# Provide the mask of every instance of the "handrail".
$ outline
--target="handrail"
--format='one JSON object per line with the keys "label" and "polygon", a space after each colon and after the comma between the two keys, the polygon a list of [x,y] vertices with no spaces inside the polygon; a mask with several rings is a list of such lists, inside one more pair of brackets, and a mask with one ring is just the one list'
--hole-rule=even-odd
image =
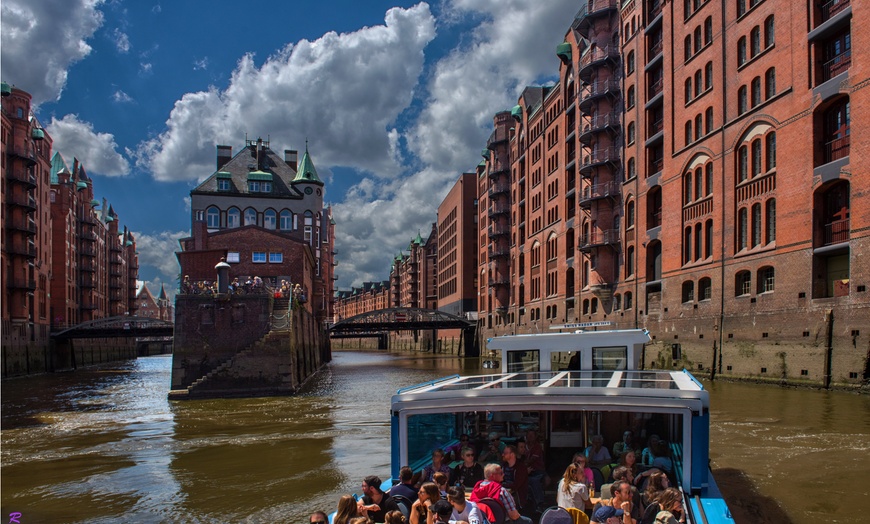
{"label": "handrail", "polygon": [[426,382],[413,385],[398,389],[396,394],[400,394],[406,391],[416,389],[427,386],[433,385],[440,382],[451,380],[461,377],[458,373],[450,376],[434,379]]}

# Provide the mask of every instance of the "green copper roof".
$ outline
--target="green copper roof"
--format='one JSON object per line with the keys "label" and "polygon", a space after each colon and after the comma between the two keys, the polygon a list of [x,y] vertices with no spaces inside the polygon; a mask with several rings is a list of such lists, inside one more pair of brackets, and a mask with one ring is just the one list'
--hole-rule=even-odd
{"label": "green copper roof", "polygon": [[517,105],[512,108],[511,112],[511,116],[515,118],[517,120],[521,120],[522,118],[522,107],[519,105]]}
{"label": "green copper roof", "polygon": [[563,42],[556,47],[556,53],[558,57],[562,60],[566,62],[570,61],[572,56],[570,43],[566,42]]}
{"label": "green copper roof", "polygon": [[478,163],[478,167],[485,167],[486,163],[484,160],[481,160],[479,164]]}
{"label": "green copper roof", "polygon": [[133,244],[133,242],[128,240],[127,242],[126,240],[125,246],[132,246]]}
{"label": "green copper roof", "polygon": [[414,243],[418,245],[422,245],[423,244],[423,240],[421,236],[419,229],[416,237],[413,241]]}
{"label": "green copper roof", "polygon": [[113,222],[115,220],[113,216],[109,215],[107,216],[106,216],[105,220],[108,224],[108,222]]}
{"label": "green copper roof", "polygon": [[233,175],[229,172],[224,171],[220,171],[216,173],[216,178],[219,179],[231,179]]}
{"label": "green copper roof", "polygon": [[90,203],[91,207],[97,207],[100,205],[100,201],[96,199],[92,199]]}
{"label": "green copper roof", "polygon": [[45,133],[43,129],[39,128],[34,128],[31,133],[31,137],[36,140],[43,140],[45,137]]}
{"label": "green copper roof", "polygon": [[0,94],[2,94],[2,96],[7,96],[11,94],[12,90],[12,89],[11,85],[4,81],[0,84]]}
{"label": "green copper roof", "polygon": [[264,181],[272,181],[273,177],[271,173],[266,172],[257,170],[257,171],[249,172],[247,176],[247,180]]}
{"label": "green copper roof", "polygon": [[319,178],[312,160],[311,159],[306,144],[306,149],[298,166],[296,177],[294,178],[293,183],[300,182],[307,182],[317,184],[323,187],[324,183]]}
{"label": "green copper roof", "polygon": [[68,167],[59,152],[55,152],[51,160],[50,183],[55,184],[59,183],[58,174],[62,172],[70,173]]}
{"label": "green copper roof", "polygon": [[486,159],[489,159],[490,157],[490,150],[488,149],[485,149],[481,150],[481,156]]}
{"label": "green copper roof", "polygon": [[85,182],[80,181],[76,183],[76,186],[79,191],[80,190],[86,189],[88,186],[89,185]]}

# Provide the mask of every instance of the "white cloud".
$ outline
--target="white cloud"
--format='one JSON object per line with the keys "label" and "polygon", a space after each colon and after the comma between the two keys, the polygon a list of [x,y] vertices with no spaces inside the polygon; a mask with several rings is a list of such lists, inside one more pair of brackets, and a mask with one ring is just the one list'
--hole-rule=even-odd
{"label": "white cloud", "polygon": [[193,69],[194,70],[203,70],[207,69],[209,60],[207,56],[201,59],[197,60],[194,60]]}
{"label": "white cloud", "polygon": [[31,93],[35,104],[60,98],[67,79],[67,70],[72,64],[88,55],[92,49],[86,42],[103,23],[103,15],[97,8],[102,4],[102,0],[69,0],[60,2],[47,0],[3,0],[0,10],[0,42],[3,79]]}
{"label": "white cloud", "polygon": [[117,145],[112,134],[95,132],[91,123],[82,121],[75,114],[68,114],[63,119],[59,120],[54,117],[46,128],[53,140],[53,148],[58,151],[67,159],[78,158],[83,164],[88,173],[95,173],[107,176],[123,176],[130,173],[130,165],[126,158],[117,151]]}
{"label": "white cloud", "polygon": [[557,0],[545,2],[518,0],[455,0],[445,7],[440,23],[451,24],[459,20],[481,20],[461,46],[455,48],[432,67],[423,100],[423,107],[404,135],[408,148],[407,152],[422,164],[423,168],[404,179],[385,186],[370,179],[361,180],[334,209],[336,220],[336,243],[341,259],[339,287],[345,288],[369,280],[387,279],[392,257],[401,249],[405,249],[419,228],[425,239],[436,219],[437,207],[462,172],[472,170],[481,161],[480,150],[485,148],[495,112],[513,107],[524,86],[556,75],[559,65],[554,49],[568,30],[578,7],[575,0]]}
{"label": "white cloud", "polygon": [[112,38],[118,51],[123,54],[129,52],[130,46],[129,38],[127,34],[116,28],[112,34]]}
{"label": "white cloud", "polygon": [[[174,289],[180,269],[175,253],[180,250],[178,240],[189,236],[189,231],[165,231],[152,234],[133,232],[136,243],[136,248],[139,254],[140,274],[143,266],[148,266],[157,271],[158,275],[150,281],[167,283],[167,287],[171,287]],[[160,290],[158,285],[156,289]],[[155,288],[151,288],[153,292]]]}
{"label": "white cloud", "polygon": [[160,4],[156,4],[152,9],[152,13],[157,14],[161,13],[162,9],[161,5]]}
{"label": "white cloud", "polygon": [[113,101],[120,103],[129,103],[135,101],[128,94],[121,90],[117,90],[112,96]]}
{"label": "white cloud", "polygon": [[141,62],[140,65],[139,74],[142,76],[147,76],[151,74],[152,72],[152,64],[148,62]]}
{"label": "white cloud", "polygon": [[[160,180],[204,178],[213,172],[215,144],[240,144],[246,132],[251,135],[268,134],[288,143],[273,145],[273,149],[289,148],[300,149],[307,135],[311,140],[311,150],[318,163],[325,166],[351,166],[383,176],[395,176],[399,171],[395,139],[390,135],[396,119],[411,103],[415,86],[423,69],[424,47],[435,37],[435,22],[426,3],[406,9],[393,8],[386,13],[385,24],[341,34],[329,32],[313,42],[305,40],[287,46],[257,67],[251,54],[241,58],[227,88],[222,91],[217,88],[186,94],[174,105],[164,133],[140,145],[138,162]],[[179,163],[188,168],[177,170]]]}

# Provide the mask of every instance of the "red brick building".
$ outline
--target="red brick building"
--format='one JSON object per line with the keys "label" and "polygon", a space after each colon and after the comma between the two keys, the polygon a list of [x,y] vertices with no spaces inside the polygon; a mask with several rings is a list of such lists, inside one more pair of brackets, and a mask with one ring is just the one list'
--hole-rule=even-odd
{"label": "red brick building", "polygon": [[248,142],[234,157],[230,146],[217,146],[217,170],[191,192],[192,212],[192,236],[180,240],[181,251],[177,253],[183,275],[193,281],[216,281],[215,265],[223,259],[231,266],[230,279],[239,278],[241,282],[256,276],[261,277],[267,284],[277,287],[283,279],[302,286],[307,302],[305,307],[323,321],[333,318],[334,291],[334,223],[330,209],[323,206],[324,184],[319,178],[307,149],[297,166],[297,151],[285,150],[283,160],[269,148],[269,142],[259,139]]}
{"label": "red brick building", "polygon": [[437,265],[437,309],[453,315],[462,316],[469,312],[475,313],[477,309],[477,275],[476,270],[478,255],[477,237],[478,231],[478,221],[477,174],[472,172],[462,174],[439,205],[437,217],[438,250]]}
{"label": "red brick building", "polygon": [[136,295],[137,307],[137,315],[139,316],[174,322],[174,309],[171,302],[168,298],[163,285],[157,298],[154,297],[144,282],[139,281]]}

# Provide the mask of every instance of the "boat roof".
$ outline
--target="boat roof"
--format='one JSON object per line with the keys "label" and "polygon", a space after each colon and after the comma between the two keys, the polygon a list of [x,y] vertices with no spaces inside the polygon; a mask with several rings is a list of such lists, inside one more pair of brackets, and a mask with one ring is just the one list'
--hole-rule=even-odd
{"label": "boat roof", "polygon": [[538,349],[542,351],[572,351],[595,344],[603,344],[614,345],[623,344],[628,345],[648,343],[651,339],[648,331],[644,329],[626,329],[624,330],[581,331],[567,333],[549,333],[508,335],[495,337],[487,339],[487,349],[494,350]]}
{"label": "boat roof", "polygon": [[709,404],[708,392],[687,370],[677,371],[657,370],[653,371],[599,370],[595,371],[548,371],[469,376],[456,375],[401,389],[392,398],[392,410],[439,408],[444,411],[453,408],[471,409],[475,406],[492,411],[543,409],[575,409],[588,406],[597,409],[638,409],[643,408],[652,410],[686,408],[699,412],[707,411]]}

